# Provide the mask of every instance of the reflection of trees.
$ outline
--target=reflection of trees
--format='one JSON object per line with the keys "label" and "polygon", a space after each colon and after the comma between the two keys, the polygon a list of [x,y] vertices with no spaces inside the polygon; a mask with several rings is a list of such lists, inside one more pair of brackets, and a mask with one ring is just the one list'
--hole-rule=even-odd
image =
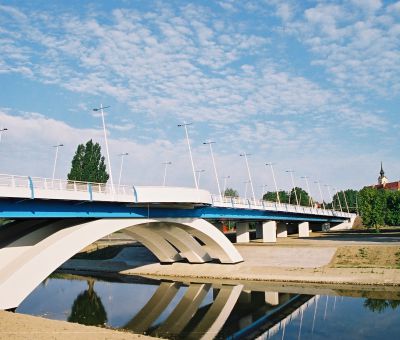
{"label": "reflection of trees", "polygon": [[391,300],[375,299],[371,299],[369,298],[364,301],[364,307],[368,309],[373,312],[382,313],[388,308],[391,307],[393,310],[400,306],[400,300]]}
{"label": "reflection of trees", "polygon": [[74,301],[71,312],[70,316],[68,317],[68,321],[88,325],[102,325],[106,323],[107,319],[107,315],[104,307],[99,296],[98,296],[94,290],[94,280],[88,280],[88,289],[79,295]]}

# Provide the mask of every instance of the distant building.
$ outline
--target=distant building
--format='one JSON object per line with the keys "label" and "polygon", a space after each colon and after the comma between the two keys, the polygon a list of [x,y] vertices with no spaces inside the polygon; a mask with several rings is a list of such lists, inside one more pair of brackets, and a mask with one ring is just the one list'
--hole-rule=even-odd
{"label": "distant building", "polygon": [[400,181],[390,182],[389,181],[385,175],[383,168],[382,162],[381,161],[381,166],[380,175],[378,178],[378,184],[370,186],[368,186],[373,188],[380,189],[395,191],[399,191],[400,189]]}

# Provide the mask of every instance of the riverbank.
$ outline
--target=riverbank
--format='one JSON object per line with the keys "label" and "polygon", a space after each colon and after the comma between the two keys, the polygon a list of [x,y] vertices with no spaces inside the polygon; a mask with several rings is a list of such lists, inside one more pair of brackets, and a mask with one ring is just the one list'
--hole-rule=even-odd
{"label": "riverbank", "polygon": [[38,340],[100,340],[104,339],[115,340],[119,340],[156,339],[152,337],[92,326],[85,326],[80,324],[63,321],[44,319],[44,318],[4,311],[0,311],[0,339],[9,340],[20,340],[24,339],[31,340],[33,339]]}
{"label": "riverbank", "polygon": [[[121,246],[117,252],[108,250],[98,253],[86,254],[84,259],[74,259],[69,261],[62,266],[62,270],[73,270],[97,272],[118,272],[125,275],[139,275],[157,278],[166,278],[170,279],[187,278],[226,280],[304,283],[345,285],[384,286],[400,286],[400,232],[382,234],[362,233],[349,231],[337,233],[313,233],[310,238],[301,239],[294,237],[279,239],[277,243],[271,244],[261,243],[256,241],[246,244],[236,244],[235,246],[243,256],[244,262],[232,265],[224,265],[216,263],[193,264],[185,263],[175,263],[167,265],[159,264],[154,256],[144,247],[136,247],[131,244]],[[104,260],[107,252],[113,256],[109,259]],[[100,256],[101,260],[94,260]]]}

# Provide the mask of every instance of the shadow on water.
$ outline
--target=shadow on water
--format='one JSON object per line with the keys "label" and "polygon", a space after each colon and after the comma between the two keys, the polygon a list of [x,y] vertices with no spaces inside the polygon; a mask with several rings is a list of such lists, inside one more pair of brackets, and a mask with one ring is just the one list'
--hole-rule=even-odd
{"label": "shadow on water", "polygon": [[[394,299],[388,299],[390,293],[384,292],[385,299],[365,298],[366,292],[352,292],[351,297],[304,294],[297,293],[293,290],[281,291],[265,284],[255,285],[251,288],[241,283],[233,284],[202,282],[162,281],[132,277],[128,278],[122,277],[114,281],[77,276],[57,274],[43,282],[18,308],[17,312],[43,316],[84,324],[123,329],[136,333],[171,339],[252,339],[256,337],[278,339],[323,339],[335,338],[343,332],[342,338],[359,338],[367,331],[367,338],[394,338],[400,333],[400,328],[398,324],[400,300],[398,292],[393,294]],[[380,296],[380,292],[375,292],[373,296]],[[356,322],[358,327],[354,328]]]}

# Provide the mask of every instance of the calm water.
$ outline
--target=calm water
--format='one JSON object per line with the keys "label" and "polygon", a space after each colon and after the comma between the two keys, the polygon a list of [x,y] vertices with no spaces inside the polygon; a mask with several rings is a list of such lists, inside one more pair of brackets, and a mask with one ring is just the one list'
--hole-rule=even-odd
{"label": "calm water", "polygon": [[261,285],[250,289],[241,285],[230,285],[203,283],[190,283],[148,280],[137,281],[133,278],[129,278],[130,282],[107,282],[87,277],[72,277],[67,278],[48,278],[18,307],[17,312],[41,316],[52,319],[65,320],[91,325],[103,325],[114,328],[123,328],[133,332],[174,339],[197,339],[201,338],[234,339],[244,338],[285,339],[400,339],[400,300],[385,300],[336,296],[308,295],[272,291]]}

